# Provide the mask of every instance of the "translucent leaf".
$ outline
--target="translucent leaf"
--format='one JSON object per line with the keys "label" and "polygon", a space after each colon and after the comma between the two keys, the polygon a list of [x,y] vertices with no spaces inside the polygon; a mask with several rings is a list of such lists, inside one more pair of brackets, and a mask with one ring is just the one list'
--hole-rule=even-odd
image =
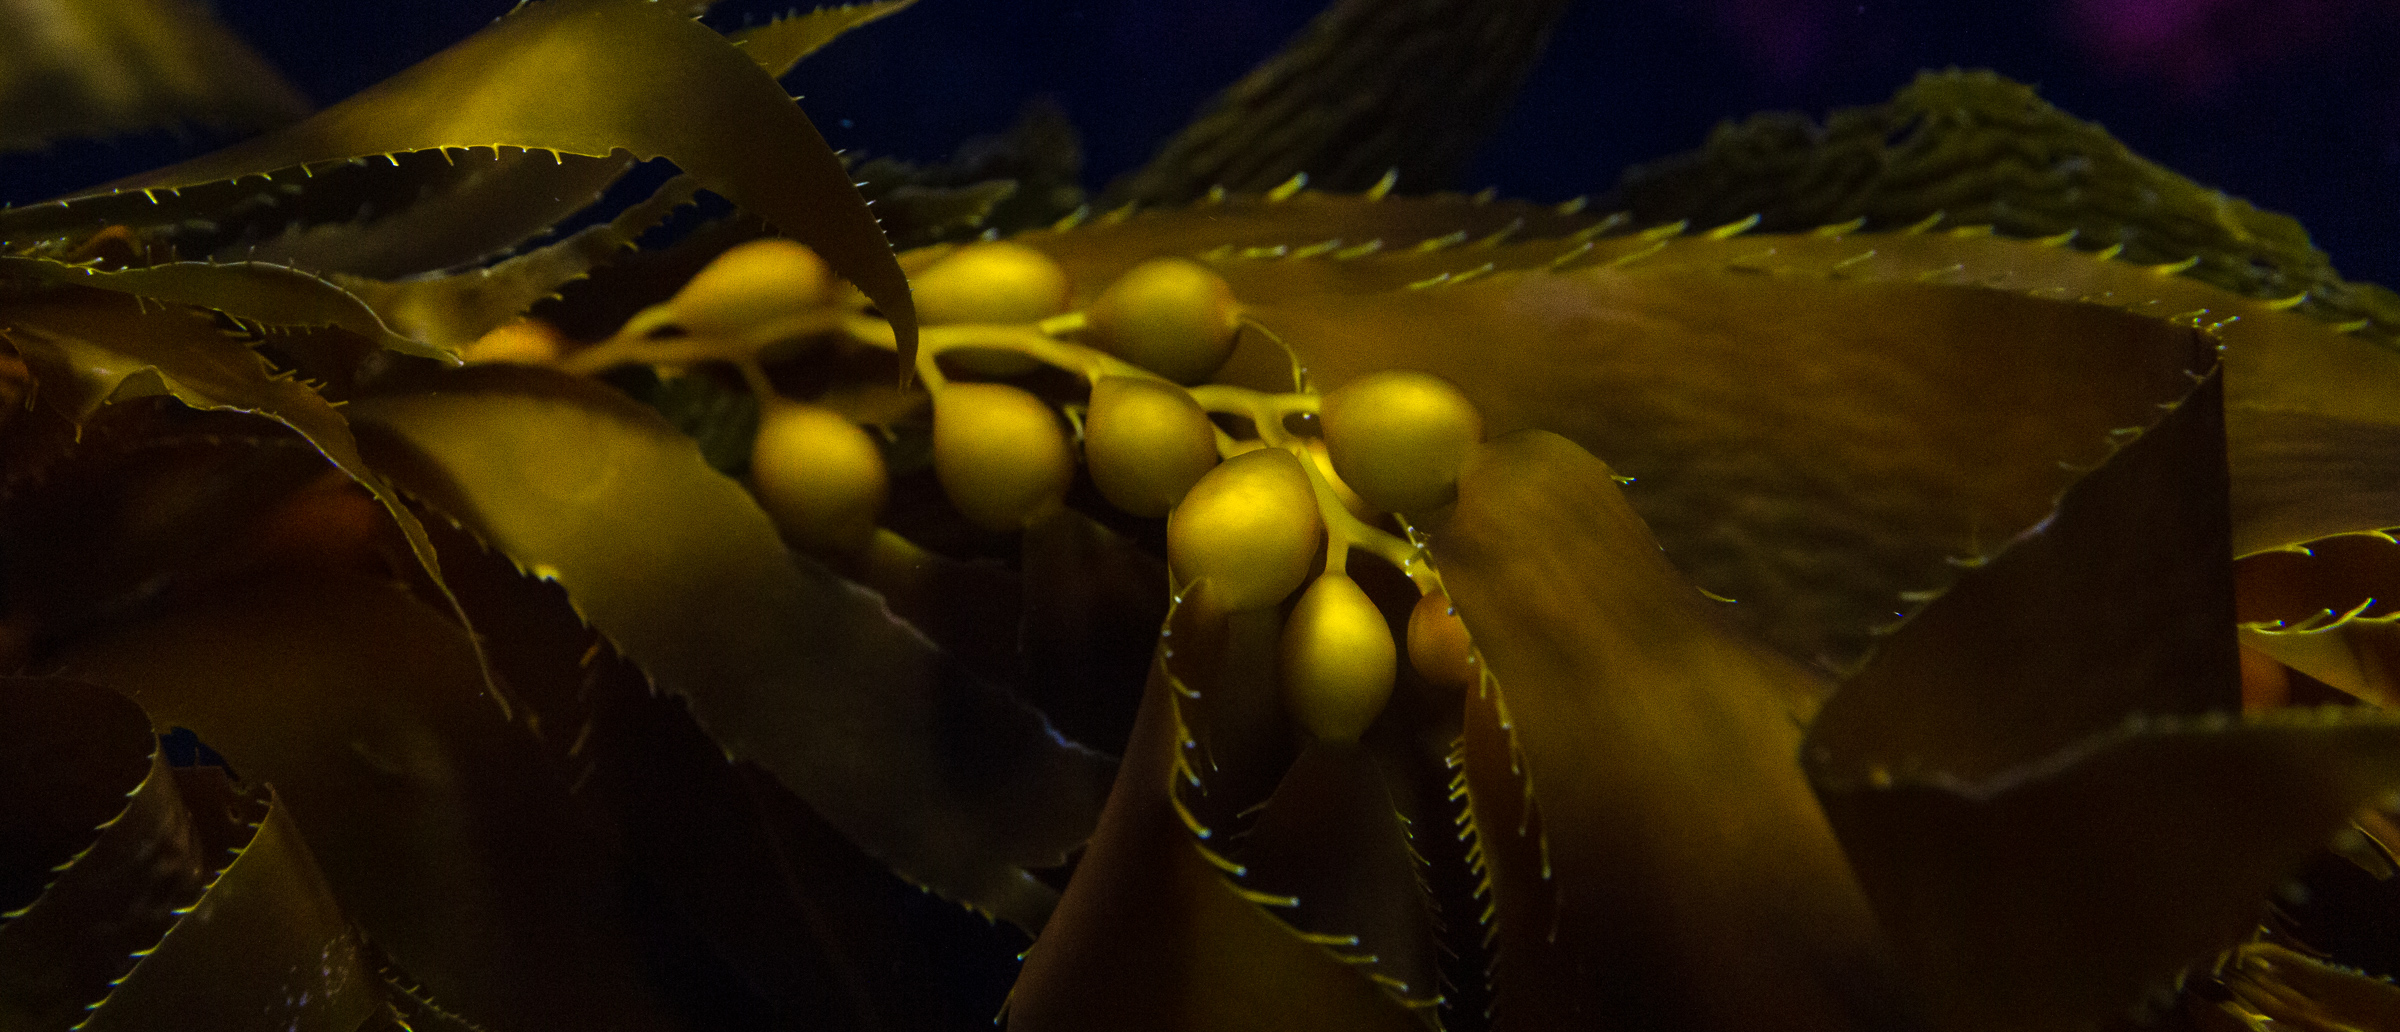
{"label": "translucent leaf", "polygon": [[915,882],[1030,928],[1040,926],[1054,895],[1023,868],[1055,865],[1089,833],[1111,771],[1104,759],[1060,740],[1035,711],[979,680],[887,613],[879,600],[785,549],[768,520],[738,485],[707,467],[694,445],[646,409],[584,381],[534,370],[482,368],[439,379],[428,390],[359,401],[347,411],[376,440],[377,465],[526,568],[562,583],[580,613],[668,690],[688,698],[694,716],[733,758],[760,763],[863,848]]}
{"label": "translucent leaf", "polygon": [[[157,618],[83,636],[60,648],[60,668],[127,692],[159,726],[189,727],[246,777],[274,785],[343,912],[447,1007],[485,1027],[673,1028],[632,939],[621,859],[556,771],[546,766],[528,729],[505,720],[485,695],[484,675],[467,634],[440,614],[383,582],[327,576],[232,583]],[[238,949],[210,963],[237,964]]]}
{"label": "translucent leaf", "polygon": [[1466,785],[1497,914],[1496,1028],[1587,1028],[1613,1021],[1640,1028],[1895,1028],[1906,1014],[1896,967],[1848,864],[1796,761],[1804,719],[1826,687],[1816,675],[1742,637],[1669,565],[1601,461],[1558,435],[1530,430],[1482,445],[1462,471],[1457,511],[1433,532],[1434,559],[1488,669],[1481,688],[1470,692]]}

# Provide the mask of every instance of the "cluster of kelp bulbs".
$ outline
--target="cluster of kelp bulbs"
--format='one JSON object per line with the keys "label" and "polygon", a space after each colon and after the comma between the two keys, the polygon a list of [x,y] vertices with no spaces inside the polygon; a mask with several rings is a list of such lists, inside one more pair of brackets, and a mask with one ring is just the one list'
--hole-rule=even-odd
{"label": "cluster of kelp bulbs", "polygon": [[[1323,441],[1282,446],[1234,439],[1191,391],[1229,360],[1245,317],[1226,280],[1202,263],[1170,256],[1137,264],[1077,311],[1068,274],[1043,251],[1014,242],[987,241],[956,248],[919,268],[912,280],[928,353],[948,375],[932,376],[932,463],[945,497],[966,520],[994,532],[1017,531],[1062,504],[1081,466],[1106,502],[1134,516],[1167,519],[1167,561],[1179,586],[1207,580],[1215,604],[1231,612],[1288,606],[1279,658],[1285,703],[1294,721],[1319,741],[1354,742],[1382,710],[1393,688],[1400,652],[1382,611],[1344,568],[1351,541],[1336,526],[1356,523],[1342,499],[1360,499],[1370,514],[1430,515],[1453,502],[1460,468],[1483,435],[1479,412],[1452,384],[1426,373],[1384,371],[1347,384],[1317,402]],[[882,449],[871,432],[836,411],[775,396],[764,398],[751,465],[752,490],[790,542],[820,555],[854,554],[871,540],[890,492]],[[648,318],[696,333],[738,336],[824,308],[838,293],[821,259],[788,240],[762,240],[727,251]],[[1474,677],[1471,643],[1443,593],[1431,589],[1408,621],[1409,662],[1431,682],[1464,685]],[[1080,460],[1068,419],[1034,392],[1003,380],[1094,351],[1117,360],[1092,377],[1080,422]]]}

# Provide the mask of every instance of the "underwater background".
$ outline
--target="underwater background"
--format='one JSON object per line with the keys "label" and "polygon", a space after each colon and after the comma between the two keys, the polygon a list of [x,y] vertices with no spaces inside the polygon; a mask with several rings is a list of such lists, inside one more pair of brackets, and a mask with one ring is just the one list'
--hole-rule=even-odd
{"label": "underwater background", "polygon": [[[1570,3],[1517,105],[1457,187],[1545,201],[1608,189],[1626,166],[1697,147],[1713,124],[1764,110],[1796,110],[1820,118],[1831,108],[1878,103],[1927,67],[1988,67],[2035,86],[2060,109],[2101,124],[2140,153],[2199,181],[2300,219],[2348,278],[2400,284],[2400,0],[1867,0],[1582,0]],[[804,62],[788,82],[834,146],[921,160],[943,157],[965,138],[1006,129],[1030,97],[1055,97],[1084,138],[1088,188],[1136,167],[1216,92],[1277,48],[1323,5],[1316,0],[924,0],[917,6]],[[305,0],[215,0],[220,14],[322,106],[460,40],[509,8],[510,0],[426,0],[389,4],[327,4]],[[158,133],[112,143],[66,143],[50,155],[0,155],[0,201],[23,203],[153,166],[208,142]],[[764,19],[793,5],[763,0],[723,0],[707,18],[723,26]]]}

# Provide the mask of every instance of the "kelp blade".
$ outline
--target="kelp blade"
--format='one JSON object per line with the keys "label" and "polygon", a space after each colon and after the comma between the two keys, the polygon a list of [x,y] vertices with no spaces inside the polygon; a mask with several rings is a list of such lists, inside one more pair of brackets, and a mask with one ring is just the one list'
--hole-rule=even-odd
{"label": "kelp blade", "polygon": [[[1031,949],[1005,1015],[1011,1032],[1107,1032],[1131,1027],[1176,1032],[1339,1029],[1421,1032],[1425,1025],[1392,995],[1323,944],[1309,941],[1262,907],[1259,895],[1237,887],[1194,834],[1171,797],[1185,777],[1182,754],[1196,748],[1177,711],[1182,699],[1164,645],[1153,664],[1121,772],[1099,825],[1058,910]],[[1226,613],[1207,599],[1205,582],[1186,593],[1167,625],[1185,662],[1207,664],[1192,648],[1198,641],[1224,641]]]}
{"label": "kelp blade", "polygon": [[[838,158],[775,80],[722,37],[662,4],[590,0],[545,0],[522,6],[479,34],[286,130],[72,197],[0,218],[0,237],[13,237],[48,224],[71,223],[78,201],[207,185],[286,169],[415,151],[507,147],[605,157],[624,149],[638,158],[666,157],[700,182],[818,251],[842,275],[860,286],[894,323],[904,354],[913,351],[916,324],[909,291],[876,223]],[[681,98],[708,96],[711,117],[691,118]],[[581,83],[576,103],[559,103],[557,83]]]}
{"label": "kelp blade", "polygon": [[2092,1024],[2168,991],[2179,973],[2252,935],[2270,894],[2362,806],[2400,785],[2400,722],[2367,710],[2275,710],[2247,719],[2239,716],[2221,394],[2214,378],[2067,494],[2056,517],[1930,606],[1822,710],[1805,750],[1811,778],[1883,922],[1928,993],[1939,1028],[2029,1031]]}
{"label": "kelp blade", "polygon": [[0,136],[0,151],[38,147],[68,137],[101,136],[186,122],[232,129],[259,129],[305,116],[310,105],[291,84],[198,3],[187,0],[32,0],[0,9],[0,109],[10,112]]}
{"label": "kelp blade", "polygon": [[[1557,434],[1529,430],[1482,445],[1463,470],[1457,511],[1433,533],[1434,560],[1489,669],[1469,704],[1494,706],[1501,748],[1468,749],[1467,782],[1484,863],[1510,868],[1497,876],[1496,1020],[1501,1029],[1596,1027],[1711,1030],[1765,1028],[1872,1029],[1905,1027],[1907,1001],[1873,915],[1795,761],[1803,720],[1824,688],[1817,675],[1743,638],[1669,565],[1601,461]],[[1538,835],[1491,820],[1527,805],[1538,815]]]}
{"label": "kelp blade", "polygon": [[1024,868],[1057,864],[1090,833],[1111,772],[1105,759],[1061,740],[1034,710],[978,679],[888,613],[880,600],[790,552],[743,489],[706,465],[694,444],[649,411],[604,388],[545,370],[484,368],[459,371],[418,392],[363,400],[347,409],[375,445],[378,467],[532,572],[560,582],[579,612],[666,689],[687,697],[694,716],[734,758],[758,762],[870,853],[921,885],[1032,929],[1039,927],[1056,897]]}
{"label": "kelp blade", "polygon": [[61,648],[61,666],[133,696],[160,726],[189,727],[244,776],[274,785],[343,912],[438,1000],[480,1025],[500,1029],[564,1026],[645,1030],[678,1028],[635,944],[621,858],[522,723],[507,721],[485,696],[485,675],[467,631],[389,583],[349,576],[288,574],[221,585],[153,618],[82,636]]}

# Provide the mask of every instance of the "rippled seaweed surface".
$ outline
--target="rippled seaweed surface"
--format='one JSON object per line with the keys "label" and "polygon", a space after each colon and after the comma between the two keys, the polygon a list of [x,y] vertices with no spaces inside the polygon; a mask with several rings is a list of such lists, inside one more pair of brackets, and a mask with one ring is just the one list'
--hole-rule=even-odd
{"label": "rippled seaweed surface", "polygon": [[1340,1],[1115,185],[1083,182],[1074,126],[1050,109],[936,163],[836,152],[778,78],[825,47],[899,46],[942,10],[891,0],[718,29],[695,3],[535,0],[393,77],[313,114],[259,61],[194,72],[167,41],[226,33],[197,5],[54,2],[0,15],[89,28],[82,73],[0,80],[0,120],[30,141],[180,121],[279,128],[165,167],[0,211],[0,1029],[959,1029],[1962,1030],[2400,1028],[2400,718],[2400,294],[2343,276],[2294,220],[2197,185],[1991,71],[1927,71],[1876,106],[1737,122],[1594,198],[1555,203],[1435,191],[1504,113],[1561,4]]}

